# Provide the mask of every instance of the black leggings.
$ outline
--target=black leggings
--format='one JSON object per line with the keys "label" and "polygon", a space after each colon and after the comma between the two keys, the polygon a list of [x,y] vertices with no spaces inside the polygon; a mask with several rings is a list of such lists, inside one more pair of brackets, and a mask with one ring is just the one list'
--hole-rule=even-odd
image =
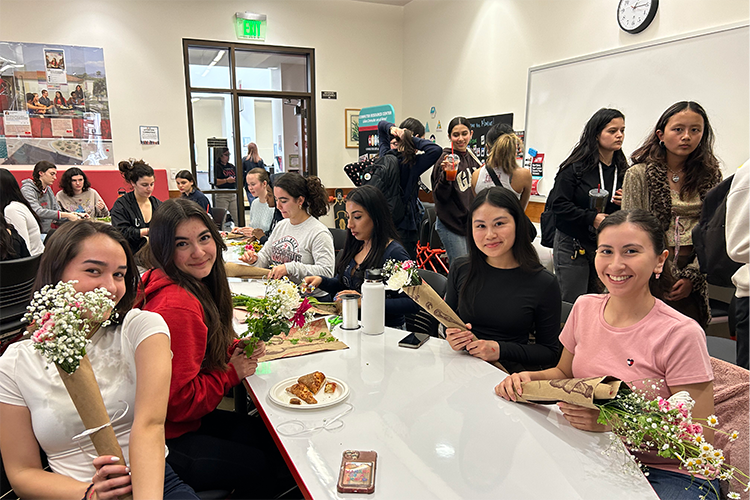
{"label": "black leggings", "polygon": [[261,419],[218,409],[202,418],[201,427],[197,430],[166,441],[169,451],[167,461],[182,480],[198,492],[210,490],[224,490],[235,491],[233,498],[269,498],[294,484],[291,475]]}

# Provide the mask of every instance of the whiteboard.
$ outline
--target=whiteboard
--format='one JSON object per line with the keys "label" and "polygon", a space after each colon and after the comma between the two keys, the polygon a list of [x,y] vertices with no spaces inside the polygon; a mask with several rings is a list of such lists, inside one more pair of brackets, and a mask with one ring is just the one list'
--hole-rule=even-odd
{"label": "whiteboard", "polygon": [[724,176],[732,175],[750,156],[750,85],[749,81],[750,39],[748,22],[590,55],[530,68],[528,72],[526,116],[526,149],[532,148],[545,155],[542,179],[539,183],[539,193],[546,196],[553,186],[558,167],[567,157],[578,140],[586,122],[601,107],[620,109],[625,116],[626,129],[623,150],[628,158],[652,130],[662,112],[675,102],[686,100],[697,101],[705,108],[715,135],[714,151],[721,163]]}

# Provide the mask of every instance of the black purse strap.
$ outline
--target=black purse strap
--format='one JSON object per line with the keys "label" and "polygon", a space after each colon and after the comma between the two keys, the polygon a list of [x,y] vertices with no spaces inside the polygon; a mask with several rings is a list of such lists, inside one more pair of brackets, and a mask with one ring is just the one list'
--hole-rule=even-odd
{"label": "black purse strap", "polygon": [[489,167],[490,166],[485,165],[485,167],[489,174],[495,185],[496,186],[501,186],[501,183],[498,177],[493,168]]}

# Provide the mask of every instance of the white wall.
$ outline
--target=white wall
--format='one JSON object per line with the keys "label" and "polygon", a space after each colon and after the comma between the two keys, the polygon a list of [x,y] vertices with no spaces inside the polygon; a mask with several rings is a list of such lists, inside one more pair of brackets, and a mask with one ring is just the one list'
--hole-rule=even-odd
{"label": "white wall", "polygon": [[[429,123],[431,132],[440,118],[444,131],[436,134],[438,143],[447,145],[447,123],[455,116],[479,116],[513,112],[515,129],[524,128],[527,75],[529,67],[625,46],[748,20],[750,16],[750,3],[746,0],[662,0],[655,21],[642,34],[630,35],[619,29],[616,18],[617,0],[412,0],[404,9],[404,36],[403,109],[395,109],[398,116],[413,116]],[[567,124],[562,121],[561,126],[582,130],[583,123]],[[437,119],[429,119],[431,106],[437,107]],[[748,120],[747,109],[737,115],[738,120]],[[654,110],[654,123],[663,110]],[[690,64],[690,54],[685,54],[685,64]]]}
{"label": "white wall", "polygon": [[[0,39],[10,41],[103,47],[104,51],[116,159],[131,157],[143,158],[156,168],[189,169],[190,163],[182,43],[183,38],[236,41],[233,18],[235,12],[250,10],[268,15],[267,45],[315,47],[318,150],[319,172],[326,186],[350,185],[342,169],[343,165],[356,159],[356,151],[344,149],[344,109],[387,103],[401,107],[403,7],[334,0],[263,0],[248,2],[229,0],[0,0]],[[139,124],[160,126],[160,146],[142,146],[139,141]],[[378,40],[388,40],[391,50],[362,50],[360,42],[369,35]],[[338,91],[338,100],[320,100],[320,90]],[[41,24],[29,22],[31,12],[50,20]]]}

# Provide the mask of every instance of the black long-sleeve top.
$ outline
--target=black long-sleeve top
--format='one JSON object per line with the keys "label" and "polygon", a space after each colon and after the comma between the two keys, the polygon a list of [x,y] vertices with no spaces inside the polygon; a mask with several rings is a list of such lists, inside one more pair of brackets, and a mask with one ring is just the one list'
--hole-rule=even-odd
{"label": "black long-sleeve top", "polygon": [[[598,167],[590,169],[582,174],[575,173],[582,171],[583,165],[579,163],[574,163],[560,170],[556,175],[553,196],[548,200],[555,215],[557,229],[570,236],[577,239],[586,250],[590,252],[594,251],[596,246],[596,234],[592,224],[597,214],[596,210],[589,208],[590,204],[589,191],[598,187],[601,182]],[[615,171],[615,167],[602,164],[603,168],[603,175],[607,191],[611,189]],[[620,209],[618,205],[611,202],[612,192],[605,208],[605,213],[610,214]],[[621,189],[624,171],[618,173],[617,187]]]}
{"label": "black long-sleeve top", "polygon": [[[403,193],[403,200],[407,209],[405,217],[397,224],[397,229],[410,230],[417,230],[419,222],[418,217],[417,197],[419,189],[417,183],[421,175],[434,165],[441,153],[440,146],[426,139],[414,137],[413,142],[415,149],[424,153],[416,155],[415,163],[410,166],[404,163],[403,158],[399,154],[400,176],[400,183]],[[390,149],[390,141],[393,137],[390,133],[390,129],[394,124],[383,120],[378,123],[379,155],[384,156]]]}
{"label": "black long-sleeve top", "polygon": [[[140,229],[149,227],[149,223],[144,222],[143,216],[133,192],[129,192],[117,199],[110,212],[111,220],[111,224],[120,231],[128,242],[134,254],[148,241],[140,235]],[[152,207],[152,217],[155,212],[162,202],[151,195],[150,200]]]}
{"label": "black long-sleeve top", "polygon": [[[414,301],[405,294],[396,291],[386,290],[385,309],[385,325],[391,327],[398,327],[405,323],[405,314],[416,312],[420,309]],[[361,276],[354,276],[356,261],[352,259],[342,276],[338,275],[331,278],[323,277],[320,288],[329,293],[333,296],[342,290],[352,290],[361,291],[363,280]],[[381,266],[388,260],[405,261],[410,259],[409,255],[400,243],[392,241],[385,250]]]}
{"label": "black long-sleeve top", "polygon": [[[559,340],[560,327],[561,295],[556,277],[545,269],[529,273],[519,269],[499,269],[487,265],[484,271],[484,286],[475,295],[476,299],[471,309],[459,299],[460,292],[468,277],[470,265],[468,258],[461,258],[451,267],[445,300],[446,304],[456,311],[463,321],[472,325],[472,331],[478,339],[497,341],[500,348],[500,363],[512,372],[545,369],[556,365],[561,351]],[[535,335],[535,343],[530,343],[530,333]]]}

